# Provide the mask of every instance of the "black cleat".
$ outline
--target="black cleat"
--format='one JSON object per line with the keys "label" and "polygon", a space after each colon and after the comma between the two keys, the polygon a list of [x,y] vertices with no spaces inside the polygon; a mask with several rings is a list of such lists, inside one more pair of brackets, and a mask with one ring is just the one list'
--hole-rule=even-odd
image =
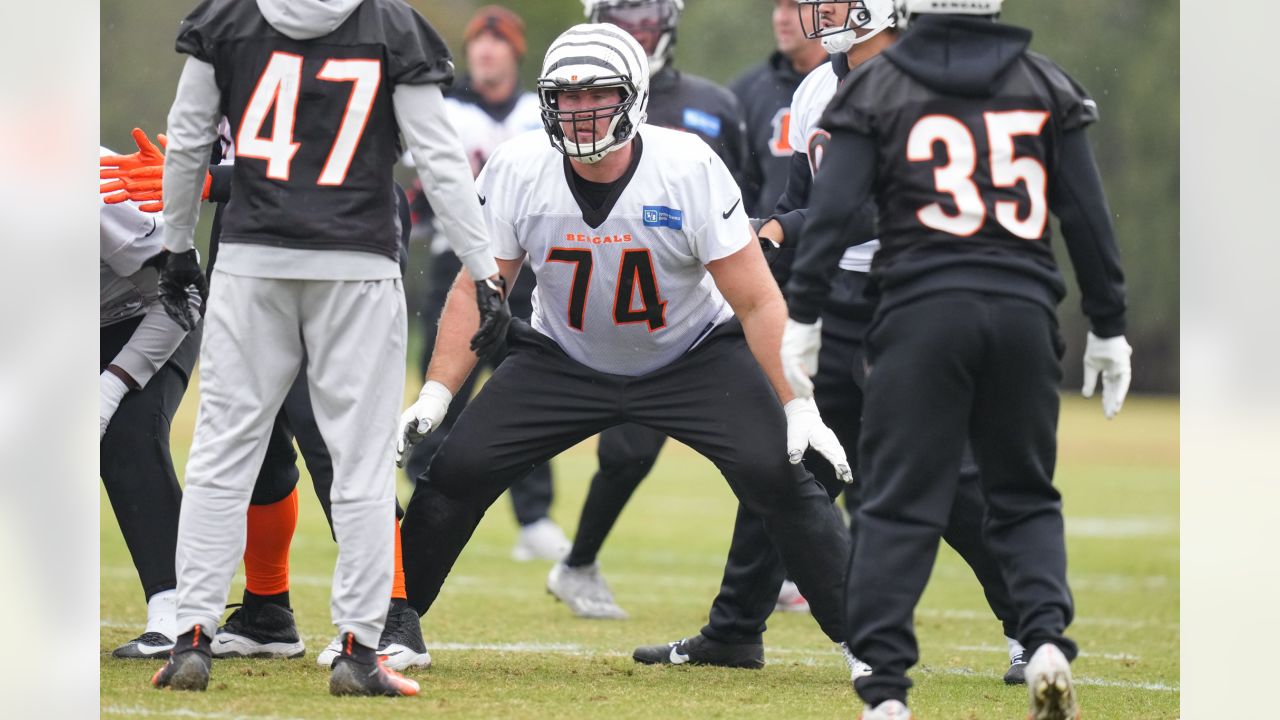
{"label": "black cleat", "polygon": [[1004,675],[1003,680],[1006,685],[1022,685],[1026,684],[1026,680],[1025,673],[1027,664],[1024,652],[1018,652],[1011,660],[1010,666]]}
{"label": "black cleat", "polygon": [[211,646],[213,656],[219,658],[298,658],[303,656],[306,648],[299,636],[291,608],[271,603],[251,605],[242,605],[232,613],[218,630]]}
{"label": "black cleat", "polygon": [[393,598],[378,646],[377,655],[381,657],[386,668],[399,671],[412,667],[430,667],[431,659],[422,636],[419,615],[404,600]]}
{"label": "black cleat", "polygon": [[342,651],[333,662],[330,684],[330,694],[337,696],[410,696],[418,694],[419,686],[416,681],[405,678],[396,671],[385,668],[373,649],[363,646],[356,642],[352,633],[346,633],[341,637]]}
{"label": "black cleat", "polygon": [[188,691],[203,691],[207,688],[211,673],[212,658],[209,639],[202,631],[202,627],[198,625],[192,630],[179,635],[168,662],[152,677],[151,683],[154,687]]}
{"label": "black cleat", "polygon": [[641,664],[662,665],[707,665],[736,668],[759,669],[765,666],[763,644],[759,643],[732,644],[715,641],[700,635],[661,645],[637,647],[633,653],[633,659]]}
{"label": "black cleat", "polygon": [[121,659],[160,659],[168,657],[174,646],[174,640],[159,632],[146,632],[113,650],[112,656]]}

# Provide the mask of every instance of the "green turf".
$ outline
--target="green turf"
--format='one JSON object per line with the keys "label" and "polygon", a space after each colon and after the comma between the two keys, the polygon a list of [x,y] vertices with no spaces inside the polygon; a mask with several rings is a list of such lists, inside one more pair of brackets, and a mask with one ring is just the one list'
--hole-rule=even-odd
{"label": "green turf", "polygon": [[[808,616],[775,615],[766,636],[767,667],[761,671],[640,667],[630,660],[632,647],[696,634],[717,588],[734,514],[732,496],[710,465],[683,447],[669,443],[650,479],[642,486],[601,554],[602,568],[631,619],[624,622],[576,621],[543,590],[548,564],[510,561],[515,524],[505,497],[489,513],[460,559],[423,628],[436,665],[416,674],[424,693],[413,699],[335,699],[327,695],[327,673],[314,665],[315,654],[331,636],[327,588],[337,552],[307,483],[292,558],[292,599],[309,652],[303,661],[218,661],[209,693],[188,694],[154,691],[146,682],[160,663],[112,660],[109,649],[139,633],[146,617],[142,595],[105,495],[102,502],[101,695],[103,716],[206,718],[331,718],[374,716],[382,710],[453,717],[599,717],[849,718],[855,705],[842,660]],[[1179,693],[1178,402],[1134,398],[1117,421],[1105,422],[1097,405],[1069,399],[1064,406],[1058,481],[1065,495],[1071,580],[1078,606],[1072,632],[1083,651],[1075,667],[1086,718],[1178,718]],[[1025,715],[1025,691],[999,682],[1006,663],[1004,641],[971,573],[949,549],[943,550],[916,618],[923,656],[910,702],[918,718],[1019,718]],[[571,532],[594,464],[593,445],[584,444],[555,461],[557,500],[552,515]],[[182,468],[194,413],[189,395],[173,427],[175,461]],[[230,599],[239,600],[239,577]]]}

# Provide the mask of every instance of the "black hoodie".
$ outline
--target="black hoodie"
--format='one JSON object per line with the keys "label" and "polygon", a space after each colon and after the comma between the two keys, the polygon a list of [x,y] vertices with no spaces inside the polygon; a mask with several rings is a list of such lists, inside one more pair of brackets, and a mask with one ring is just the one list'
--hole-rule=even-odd
{"label": "black hoodie", "polygon": [[1053,313],[1066,290],[1051,250],[1046,209],[1058,216],[1082,291],[1084,310],[1098,336],[1110,337],[1124,332],[1125,297],[1123,277],[1101,182],[1083,128],[1097,119],[1097,108],[1086,92],[1052,61],[1027,49],[1031,34],[1026,30],[974,17],[939,15],[919,17],[897,43],[854,71],[842,85],[820,122],[833,135],[812,191],[811,206],[787,293],[792,317],[808,323],[816,317],[840,254],[846,246],[871,239],[871,224],[855,210],[867,195],[875,194],[882,247],[873,261],[872,276],[884,309],[937,291],[970,290],[1020,296],[1043,304]]}

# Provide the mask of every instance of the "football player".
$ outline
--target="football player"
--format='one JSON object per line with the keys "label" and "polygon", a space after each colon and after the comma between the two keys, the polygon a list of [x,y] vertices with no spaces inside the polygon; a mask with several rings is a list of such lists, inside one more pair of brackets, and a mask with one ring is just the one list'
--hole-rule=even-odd
{"label": "football player", "polygon": [[[740,188],[744,188],[745,130],[738,101],[729,90],[704,78],[675,69],[673,62],[677,30],[684,0],[583,0],[588,22],[611,23],[628,32],[644,49],[650,73],[649,84],[648,124],[690,132],[708,143],[728,168]],[[667,437],[642,426],[627,426],[604,431],[598,441],[599,468],[592,480],[580,517],[572,548],[564,561],[553,566],[547,581],[547,589],[580,618],[623,619],[627,614],[616,603],[597,563],[598,552],[633,492],[652,467]]]}
{"label": "football player", "polygon": [[[586,24],[567,29],[547,50],[539,85],[545,131],[525,134],[499,147],[477,180],[499,265],[510,284],[526,257],[538,280],[532,326],[513,321],[508,339],[511,351],[467,408],[414,490],[402,527],[409,604],[424,613],[432,606],[450,569],[489,505],[526,469],[609,427],[630,424],[675,437],[714,462],[744,504],[765,518],[774,541],[809,599],[816,619],[834,642],[843,630],[843,576],[835,564],[848,553],[849,538],[825,491],[798,462],[811,443],[848,477],[846,458],[811,401],[793,400],[770,353],[778,346],[783,302],[741,208],[741,193],[720,158],[698,137],[644,123],[648,94],[646,53],[634,39],[612,24]],[[476,362],[464,343],[478,321],[469,297],[473,283],[461,273],[446,306],[423,395],[404,415],[405,446],[438,425],[454,392]]]}
{"label": "football player", "polygon": [[[1130,380],[1130,349],[1123,336],[1126,308],[1123,277],[1105,198],[1084,128],[1098,119],[1096,103],[1060,67],[1029,49],[1030,31],[996,22],[1001,0],[980,0],[963,4],[896,0],[903,38],[846,79],[818,123],[829,135],[788,291],[789,319],[783,357],[789,382],[800,397],[809,395],[822,341],[818,319],[844,249],[880,236],[870,279],[880,297],[866,340],[865,414],[859,460],[864,492],[850,577],[849,645],[874,671],[854,683],[867,719],[908,718],[906,672],[919,658],[911,617],[928,578],[957,493],[956,468],[970,442],[987,502],[985,535],[1008,580],[1019,616],[1018,639],[1031,656],[1025,671],[1033,720],[1072,720],[1079,714],[1069,663],[1078,648],[1064,633],[1072,618],[1060,497],[1053,485],[1062,347],[1055,311],[1066,290],[1049,245],[1048,212],[1058,215],[1092,327],[1086,346],[1086,397],[1102,374],[1104,412],[1110,419],[1120,410]],[[877,213],[865,210],[873,196]]]}
{"label": "football player", "polygon": [[418,685],[381,666],[376,650],[386,617],[393,572],[394,469],[389,453],[395,433],[395,409],[402,395],[406,328],[392,177],[402,134],[459,256],[475,279],[480,328],[471,340],[472,351],[491,352],[510,318],[486,237],[470,171],[444,110],[440,84],[451,81],[453,69],[445,44],[425,19],[399,0],[288,1],[206,0],[181,23],[176,48],[188,56],[168,120],[170,144],[164,167],[165,247],[172,252],[161,273],[161,301],[181,325],[193,319],[175,300],[204,280],[191,248],[209,149],[224,110],[230,121],[237,156],[201,353],[202,389],[178,537],[178,638],[172,658],[151,680],[156,687],[204,691],[211,675],[210,645],[243,544],[245,511],[273,420],[306,354],[308,383],[315,415],[333,458],[332,514],[339,550],[331,609],[343,643],[330,677],[331,694],[416,695]]}

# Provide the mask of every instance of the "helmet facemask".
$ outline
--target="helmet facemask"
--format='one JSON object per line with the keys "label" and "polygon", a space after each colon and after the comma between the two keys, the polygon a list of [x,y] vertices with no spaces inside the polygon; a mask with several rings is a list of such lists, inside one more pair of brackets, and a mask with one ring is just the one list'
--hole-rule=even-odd
{"label": "helmet facemask", "polygon": [[[538,90],[542,121],[553,146],[566,156],[586,164],[595,164],[610,152],[626,144],[635,133],[636,128],[629,114],[639,95],[633,82],[625,76],[615,75],[589,78],[564,80],[552,77],[539,78]],[[614,103],[578,110],[562,110],[559,101],[562,93],[570,91],[585,91],[595,89],[617,89],[621,98]],[[580,141],[577,134],[578,124],[589,124],[594,137],[589,141]],[[600,121],[609,121],[604,133],[597,133]]]}
{"label": "helmet facemask", "polygon": [[[799,0],[797,7],[802,31],[808,39],[819,39],[828,53],[833,54],[848,52],[854,45],[864,42],[887,28],[895,26],[896,18],[892,0],[849,0],[841,2],[832,2],[828,0]],[[829,9],[824,18],[824,5]]]}
{"label": "helmet facemask", "polygon": [[[683,3],[670,0],[591,0],[588,9],[588,19],[594,23],[609,23],[617,26],[636,38],[647,53],[650,75],[656,74],[670,61],[674,53],[677,28]],[[652,39],[650,43],[642,42],[639,38]]]}

